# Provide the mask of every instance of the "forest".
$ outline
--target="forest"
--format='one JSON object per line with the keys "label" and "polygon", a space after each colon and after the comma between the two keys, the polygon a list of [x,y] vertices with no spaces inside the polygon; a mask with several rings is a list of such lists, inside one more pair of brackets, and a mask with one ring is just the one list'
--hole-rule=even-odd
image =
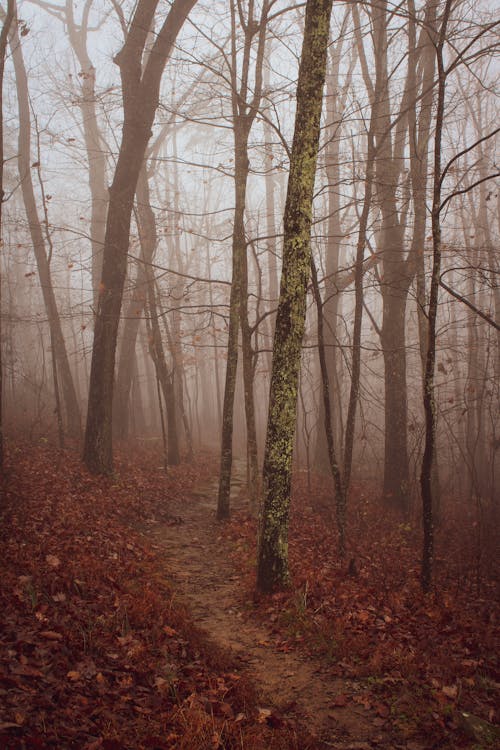
{"label": "forest", "polygon": [[499,127],[500,17],[492,0],[304,0],[0,0],[0,749],[155,750],[486,750],[500,747],[500,492],[500,206]]}

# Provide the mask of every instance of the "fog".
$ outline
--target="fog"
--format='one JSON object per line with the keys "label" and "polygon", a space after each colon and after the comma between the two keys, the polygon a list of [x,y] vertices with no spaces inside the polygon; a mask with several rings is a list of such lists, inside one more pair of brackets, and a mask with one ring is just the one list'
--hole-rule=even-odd
{"label": "fog", "polygon": [[[181,458],[197,448],[220,449],[237,210],[242,210],[244,251],[248,268],[245,296],[259,464],[263,456],[283,239],[283,218],[294,123],[296,83],[304,20],[301,6],[270,2],[265,40],[259,52],[260,3],[255,3],[252,35],[236,10],[225,3],[197,2],[179,33],[162,77],[160,98],[133,208],[116,358],[113,427],[115,444],[162,442],[162,414],[178,437]],[[354,267],[370,157],[368,132],[374,104],[381,104],[374,126],[379,140],[363,245],[363,303],[359,394],[353,450],[353,478],[370,481],[394,504],[415,506],[425,433],[422,392],[432,255],[433,143],[436,113],[436,64],[427,34],[430,6],[387,8],[383,49],[378,48],[374,5],[334,5],[314,201],[312,248],[321,294],[335,448],[342,462],[352,372],[355,305]],[[116,58],[132,18],[133,3],[20,2],[5,62],[3,109],[4,135],[4,189],[1,267],[2,301],[3,430],[6,437],[25,434],[33,440],[81,439],[85,425],[95,323],[102,291],[100,279],[108,197],[122,141],[122,86]],[[442,141],[442,260],[436,334],[437,479],[440,493],[478,502],[497,518],[499,343],[498,241],[500,236],[497,145],[498,91],[497,32],[489,3],[455,3],[445,40],[446,94]],[[318,348],[318,312],[310,286],[301,364],[294,465],[303,472],[328,472]],[[234,455],[248,455],[241,332],[232,435]],[[235,208],[235,131],[250,117],[245,205]],[[143,65],[170,6],[160,2],[145,47]],[[22,56],[27,75],[29,110],[20,113],[23,84],[12,50]],[[48,274],[44,281],[34,249],[37,222]],[[30,131],[23,146],[18,139],[21,117],[29,117]],[[79,414],[72,416],[68,379],[74,384]],[[22,188],[30,176],[34,201],[31,210]],[[42,288],[50,282],[56,306],[49,307]],[[63,347],[70,367],[64,375]],[[61,337],[52,329],[57,315]]]}

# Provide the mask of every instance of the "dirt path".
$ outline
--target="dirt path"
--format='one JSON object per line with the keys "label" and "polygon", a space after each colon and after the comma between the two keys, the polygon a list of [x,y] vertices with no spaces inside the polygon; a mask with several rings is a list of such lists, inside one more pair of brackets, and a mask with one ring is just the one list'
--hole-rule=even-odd
{"label": "dirt path", "polygon": [[[240,610],[240,578],[232,566],[227,545],[220,537],[220,526],[215,520],[217,485],[214,481],[196,489],[194,502],[186,502],[173,510],[177,517],[176,523],[154,525],[148,533],[154,544],[164,550],[169,569],[188,602],[195,621],[222,648],[231,650],[239,663],[262,691],[262,708],[276,708],[282,716],[297,716],[321,742],[320,746],[351,750],[368,750],[373,747],[396,748],[406,745],[391,743],[372,722],[374,718],[361,706],[351,703],[344,707],[334,706],[335,697],[344,693],[354,694],[362,688],[355,682],[329,676],[322,662],[295,653],[278,651],[273,645],[269,631]],[[235,510],[244,508],[243,477],[244,465],[236,461],[231,494],[231,507]]]}

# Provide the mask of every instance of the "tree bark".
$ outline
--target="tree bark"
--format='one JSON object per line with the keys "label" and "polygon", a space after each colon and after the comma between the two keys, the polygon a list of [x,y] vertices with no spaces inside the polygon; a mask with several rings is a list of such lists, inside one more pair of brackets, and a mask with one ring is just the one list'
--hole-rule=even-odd
{"label": "tree bark", "polygon": [[146,65],[142,71],[142,58],[159,0],[139,0],[125,44],[115,59],[120,69],[123,93],[124,118],[121,144],[110,194],[103,254],[103,265],[98,308],[95,325],[84,454],[84,460],[91,473],[108,474],[113,471],[112,441],[112,408],[116,344],[126,271],[131,218],[135,190],[158,104],[162,73],[178,34],[187,16],[197,0],[174,0],[150,51]]}
{"label": "tree bark", "polygon": [[99,125],[96,106],[96,93],[95,89],[96,71],[88,54],[87,37],[90,7],[92,3],[87,0],[84,7],[80,25],[75,22],[73,0],[66,2],[64,19],[70,41],[80,66],[81,92],[78,102],[82,116],[82,123],[88,163],[88,177],[91,200],[90,238],[92,247],[91,270],[94,311],[98,309],[99,293],[99,284],[101,277],[103,247],[104,243],[108,197],[106,178],[106,159],[104,149],[104,143]]}
{"label": "tree bark", "polygon": [[377,197],[381,213],[381,249],[383,253],[383,271],[381,287],[383,310],[381,334],[384,363],[385,420],[384,479],[384,496],[395,506],[407,510],[409,502],[409,465],[407,441],[407,407],[405,317],[407,296],[411,279],[404,258],[404,228],[399,216],[396,196],[401,165],[394,152],[398,145],[397,138],[392,136],[389,91],[387,20],[387,0],[381,0],[373,10],[373,23],[376,70],[374,97],[378,107],[378,115],[375,128]]}
{"label": "tree bark", "polygon": [[[268,4],[265,0],[258,24],[253,17],[253,3],[249,3],[248,20],[241,19],[245,32],[241,79],[239,87],[237,81],[237,57],[235,12],[234,3],[231,4],[232,38],[231,71],[231,93],[235,158],[235,206],[232,245],[232,283],[230,297],[230,305],[227,362],[222,422],[221,461],[217,509],[217,518],[221,520],[230,517],[230,487],[232,460],[233,417],[237,367],[239,328],[242,335],[244,394],[247,435],[247,452],[249,464],[249,495],[251,506],[256,507],[259,487],[255,414],[253,391],[253,358],[250,328],[248,318],[248,266],[244,216],[246,204],[246,194],[249,171],[248,142],[251,127],[259,107],[262,88],[262,72]],[[253,98],[248,102],[248,91],[252,45],[256,27],[258,31],[258,42],[254,74],[255,84]]]}
{"label": "tree bark", "polygon": [[[3,185],[4,169],[4,150],[3,127],[3,87],[5,62],[10,28],[14,18],[15,10],[15,0],[8,0],[7,10],[3,18],[2,28],[0,34],[0,249],[2,245],[3,236],[2,231],[2,214],[4,195]],[[4,461],[4,442],[3,419],[3,356],[1,348],[2,338],[2,325],[1,304],[2,300],[1,287],[2,278],[0,274],[0,471],[3,471]]]}
{"label": "tree bark", "polygon": [[436,347],[436,326],[438,307],[439,282],[441,265],[441,225],[440,221],[442,176],[441,171],[441,154],[445,101],[446,79],[443,56],[443,49],[453,0],[446,0],[436,47],[437,73],[438,77],[436,118],[435,122],[433,196],[431,219],[432,223],[433,257],[428,314],[428,337],[424,378],[423,401],[425,420],[425,444],[420,477],[422,501],[423,535],[423,542],[421,572],[421,584],[424,591],[429,591],[432,580],[434,557],[434,531],[432,477],[433,460],[435,453],[436,427],[437,419],[434,386]]}
{"label": "tree bark", "polygon": [[169,465],[178,465],[180,461],[173,375],[168,369],[162,339],[159,318],[160,314],[151,262],[154,257],[157,244],[156,220],[151,206],[148,176],[144,163],[139,175],[136,191],[137,197],[137,205],[138,226],[141,248],[141,256],[144,261],[143,270],[147,292],[151,338],[149,347],[155,366],[157,378],[161,386],[165,402],[167,425],[167,460]]}
{"label": "tree bark", "polygon": [[42,228],[38,214],[31,172],[31,120],[27,77],[17,25],[17,20],[11,27],[10,42],[15,71],[19,114],[18,155],[18,167],[24,204],[39,275],[43,298],[47,314],[57,367],[61,377],[61,383],[66,412],[68,431],[73,437],[79,437],[81,429],[79,406],[66,348],[53,286]]}
{"label": "tree bark", "polygon": [[297,384],[305,322],[307,288],[311,262],[311,246],[310,241],[313,195],[319,142],[322,95],[325,78],[332,0],[307,0],[304,34],[297,89],[297,106],[284,220],[284,255],[275,333],[269,409],[263,473],[263,507],[257,573],[257,587],[262,593],[287,585],[289,579],[288,560],[288,523],[290,502],[291,476],[297,405]]}
{"label": "tree bark", "polygon": [[[342,242],[342,235],[340,189],[340,150],[342,123],[342,114],[352,74],[354,53],[340,91],[340,64],[342,56],[344,40],[343,34],[350,14],[350,8],[347,6],[342,24],[340,37],[330,51],[331,67],[326,79],[326,106],[327,126],[325,130],[325,169],[328,187],[327,241],[325,263],[325,276],[323,309],[325,353],[329,383],[334,387],[331,419],[335,452],[341,462],[343,438],[342,432],[341,369],[341,361],[338,356],[338,323],[341,312],[341,292],[337,286]],[[316,446],[315,464],[318,469],[324,469],[329,460],[329,448],[319,431]],[[319,422],[324,423],[325,417],[323,413],[324,401],[320,401]]]}

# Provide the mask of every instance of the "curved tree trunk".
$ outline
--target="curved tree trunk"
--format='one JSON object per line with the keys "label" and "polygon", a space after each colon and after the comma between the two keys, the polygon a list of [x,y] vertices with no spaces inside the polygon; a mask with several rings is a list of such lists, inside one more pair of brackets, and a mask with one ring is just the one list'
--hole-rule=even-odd
{"label": "curved tree trunk", "polygon": [[30,155],[31,149],[31,132],[28,84],[20,40],[16,23],[13,23],[10,42],[16,77],[19,115],[18,166],[24,204],[39,275],[43,298],[50,328],[51,339],[61,383],[66,413],[68,432],[75,437],[79,437],[81,429],[79,406],[68,357],[52,282],[49,263],[41,225],[38,214],[31,174],[32,162]]}
{"label": "curved tree trunk", "polygon": [[112,444],[112,409],[116,344],[127,264],[127,257],[133,202],[138,178],[151,132],[158,103],[160,84],[164,68],[179,32],[187,16],[197,0],[174,0],[150,51],[146,65],[142,70],[142,58],[159,0],[139,0],[125,44],[115,59],[120,68],[123,92],[124,116],[122,139],[114,177],[110,192],[103,256],[103,265],[98,310],[96,319],[89,389],[89,400],[85,438],[84,461],[91,472],[108,475],[113,469]]}
{"label": "curved tree trunk", "polygon": [[96,72],[88,53],[87,40],[90,4],[86,3],[83,11],[81,25],[77,24],[74,17],[74,6],[72,0],[65,3],[64,19],[71,44],[80,64],[81,96],[77,99],[82,116],[82,124],[88,163],[88,177],[91,199],[90,237],[92,248],[91,269],[94,311],[97,311],[99,296],[99,283],[101,279],[103,247],[104,243],[108,197],[106,177],[106,161],[103,141],[97,115],[95,86]]}

